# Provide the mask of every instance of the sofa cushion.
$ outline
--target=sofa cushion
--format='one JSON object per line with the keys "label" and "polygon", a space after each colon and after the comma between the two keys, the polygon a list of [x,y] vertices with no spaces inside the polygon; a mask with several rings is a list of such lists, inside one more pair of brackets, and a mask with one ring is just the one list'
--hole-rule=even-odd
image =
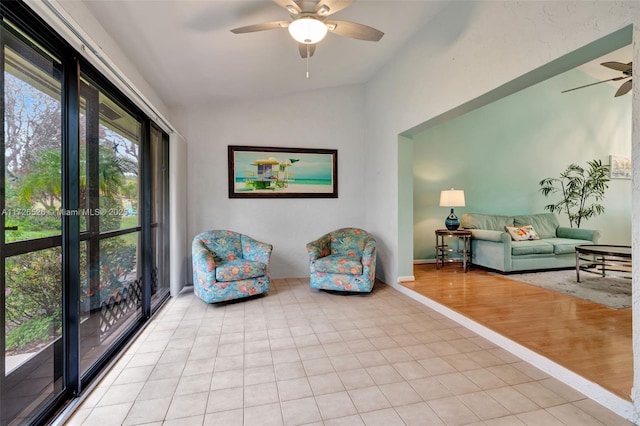
{"label": "sofa cushion", "polygon": [[511,237],[512,241],[536,240],[540,239],[537,233],[533,227],[529,225],[526,226],[516,227],[505,226],[505,230]]}
{"label": "sofa cushion", "polygon": [[541,213],[539,214],[514,216],[514,225],[519,226],[532,225],[541,239],[550,238],[556,238],[556,229],[560,226],[557,217],[552,213]]}
{"label": "sofa cushion", "polygon": [[513,256],[525,255],[538,254],[554,254],[554,247],[551,243],[546,240],[528,240],[526,241],[513,241],[511,245],[511,251]]}
{"label": "sofa cushion", "polygon": [[314,261],[314,267],[316,272],[333,273],[357,275],[361,275],[363,272],[363,268],[361,258],[356,256],[335,255],[331,255],[326,257],[321,258]]}
{"label": "sofa cushion", "polygon": [[554,254],[558,255],[561,254],[575,253],[575,246],[579,245],[588,244],[593,244],[592,241],[586,240],[573,239],[561,238],[552,238],[545,240],[551,243],[554,247]]}
{"label": "sofa cushion", "polygon": [[249,279],[264,276],[266,272],[267,265],[264,263],[239,259],[236,260],[224,261],[217,264],[215,270],[216,281],[228,282]]}
{"label": "sofa cushion", "polygon": [[504,216],[487,214],[469,213],[464,213],[461,218],[461,227],[467,229],[481,229],[499,231],[504,231],[505,226],[514,226],[514,220],[512,216]]}

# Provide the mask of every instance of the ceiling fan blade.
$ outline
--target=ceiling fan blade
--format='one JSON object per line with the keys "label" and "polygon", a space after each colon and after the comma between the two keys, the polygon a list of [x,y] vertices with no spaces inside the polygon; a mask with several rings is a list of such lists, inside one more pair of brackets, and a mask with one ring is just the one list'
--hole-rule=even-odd
{"label": "ceiling fan blade", "polygon": [[632,80],[628,80],[621,85],[615,94],[614,97],[618,97],[623,95],[629,92],[632,88]]}
{"label": "ceiling fan blade", "polygon": [[607,62],[601,63],[601,65],[615,70],[623,72],[627,72],[632,70],[632,62],[631,62],[627,64],[622,63],[613,61],[609,62]]}
{"label": "ceiling fan blade", "polygon": [[287,9],[288,12],[293,15],[297,15],[301,13],[302,11],[299,5],[293,0],[274,0],[275,3],[284,8]]}
{"label": "ceiling fan blade", "polygon": [[273,22],[264,23],[260,24],[257,24],[241,27],[230,30],[232,33],[237,34],[249,33],[253,32],[273,29],[280,28],[287,28],[290,22],[288,21],[275,21]]}
{"label": "ceiling fan blade", "polygon": [[619,77],[617,77],[610,79],[597,82],[569,89],[563,91],[560,93],[565,93],[583,88],[592,86],[606,82],[612,81],[616,81],[624,79],[629,77],[623,76]]}
{"label": "ceiling fan blade", "polygon": [[299,52],[300,54],[303,59],[307,59],[307,53],[309,58],[312,57],[315,51],[316,47],[317,44],[308,44],[300,43],[298,44]]}
{"label": "ceiling fan blade", "polygon": [[351,5],[355,0],[320,0],[315,7],[314,12],[321,16],[328,16],[337,12]]}
{"label": "ceiling fan blade", "polygon": [[336,34],[347,37],[367,41],[378,41],[383,37],[384,33],[374,28],[362,24],[345,21],[330,20],[325,22],[330,31]]}

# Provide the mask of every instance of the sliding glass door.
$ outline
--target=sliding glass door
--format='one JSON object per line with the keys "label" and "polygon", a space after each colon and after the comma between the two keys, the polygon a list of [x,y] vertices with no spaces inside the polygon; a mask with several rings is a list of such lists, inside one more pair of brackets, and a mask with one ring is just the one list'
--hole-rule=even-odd
{"label": "sliding glass door", "polygon": [[8,21],[4,19],[1,31],[2,48],[3,128],[2,142],[4,155],[0,201],[2,212],[3,231],[0,244],[0,258],[4,335],[2,346],[4,350],[1,366],[2,425],[13,421],[28,421],[35,408],[50,401],[63,390],[62,375],[62,259],[61,218],[59,214],[62,201],[62,106],[62,68],[60,59],[20,32]]}
{"label": "sliding glass door", "polygon": [[80,394],[101,372],[169,296],[168,135],[157,127],[131,102],[25,7],[22,2],[1,2],[0,40],[2,135],[0,139],[4,154],[0,176],[1,231],[0,236],[0,300],[4,330],[0,343],[4,356],[0,357],[0,425],[44,423],[67,402]]}

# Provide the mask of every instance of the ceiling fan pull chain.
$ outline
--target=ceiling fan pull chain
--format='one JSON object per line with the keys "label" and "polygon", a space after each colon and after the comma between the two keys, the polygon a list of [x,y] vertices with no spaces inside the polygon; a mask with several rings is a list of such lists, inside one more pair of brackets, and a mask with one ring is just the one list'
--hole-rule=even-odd
{"label": "ceiling fan pull chain", "polygon": [[309,49],[309,44],[306,45],[307,50],[306,61],[306,77],[308,80],[310,75],[309,72],[309,53],[310,47]]}

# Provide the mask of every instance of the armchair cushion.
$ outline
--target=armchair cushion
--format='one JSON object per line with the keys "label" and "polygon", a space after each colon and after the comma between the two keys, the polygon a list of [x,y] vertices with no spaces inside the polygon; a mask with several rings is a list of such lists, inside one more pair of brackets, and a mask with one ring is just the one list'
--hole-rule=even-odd
{"label": "armchair cushion", "polygon": [[273,245],[260,242],[248,236],[231,231],[223,230],[214,230],[199,234],[194,239],[192,245],[193,277],[194,293],[207,303],[211,303],[242,298],[270,291],[269,264]]}
{"label": "armchair cushion", "polygon": [[363,231],[359,232],[354,231],[353,228],[344,228],[330,233],[330,241],[331,253],[332,255],[341,254],[349,256],[354,256],[361,257],[365,246],[370,237],[369,234]]}
{"label": "armchair cushion", "polygon": [[237,259],[235,260],[225,261],[219,263],[215,270],[215,277],[217,281],[235,281],[259,277],[265,275],[267,266],[265,263]]}
{"label": "armchair cushion", "polygon": [[229,260],[242,259],[242,252],[240,238],[239,234],[233,233],[230,231],[209,231],[209,232],[202,234],[202,241],[206,247],[214,256],[214,261],[219,262],[225,260]]}
{"label": "armchair cushion", "polygon": [[357,275],[362,274],[363,267],[362,262],[360,257],[352,256],[346,256],[338,254],[335,254],[318,259],[315,263],[315,269],[317,272],[350,274]]}

